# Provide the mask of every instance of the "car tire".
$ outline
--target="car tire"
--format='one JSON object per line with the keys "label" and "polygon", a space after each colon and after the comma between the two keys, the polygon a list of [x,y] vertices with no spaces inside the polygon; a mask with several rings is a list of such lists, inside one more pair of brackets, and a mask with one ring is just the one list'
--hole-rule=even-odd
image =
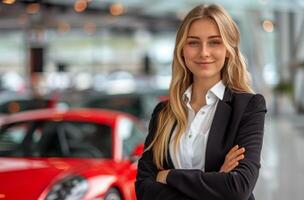
{"label": "car tire", "polygon": [[107,192],[104,198],[104,200],[122,200],[121,196],[119,192],[116,188],[110,188]]}

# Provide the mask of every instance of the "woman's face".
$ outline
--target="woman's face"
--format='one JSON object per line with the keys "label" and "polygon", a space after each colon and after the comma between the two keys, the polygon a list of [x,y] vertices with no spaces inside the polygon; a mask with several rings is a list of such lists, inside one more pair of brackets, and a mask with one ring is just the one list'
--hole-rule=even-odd
{"label": "woman's face", "polygon": [[221,69],[223,68],[225,60],[227,50],[223,43],[218,27],[214,20],[208,18],[205,18],[194,21],[190,26],[185,45],[184,46],[182,52],[186,66],[193,73],[194,79],[209,79],[215,81],[219,81],[221,78]]}

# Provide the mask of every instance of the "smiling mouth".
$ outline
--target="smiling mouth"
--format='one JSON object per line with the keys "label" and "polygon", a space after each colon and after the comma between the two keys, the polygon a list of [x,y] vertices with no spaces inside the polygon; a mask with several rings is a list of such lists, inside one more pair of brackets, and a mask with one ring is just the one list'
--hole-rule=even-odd
{"label": "smiling mouth", "polygon": [[215,62],[215,61],[211,62],[195,62],[196,64],[203,65],[211,64]]}

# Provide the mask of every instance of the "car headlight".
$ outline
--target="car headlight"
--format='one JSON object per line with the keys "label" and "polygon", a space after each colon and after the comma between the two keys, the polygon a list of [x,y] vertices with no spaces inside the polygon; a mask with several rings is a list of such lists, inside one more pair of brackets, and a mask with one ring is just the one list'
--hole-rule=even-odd
{"label": "car headlight", "polygon": [[46,197],[46,200],[56,200],[60,199],[65,200],[78,200],[82,198],[89,188],[87,180],[83,177],[79,176],[69,176],[52,186],[49,192]]}

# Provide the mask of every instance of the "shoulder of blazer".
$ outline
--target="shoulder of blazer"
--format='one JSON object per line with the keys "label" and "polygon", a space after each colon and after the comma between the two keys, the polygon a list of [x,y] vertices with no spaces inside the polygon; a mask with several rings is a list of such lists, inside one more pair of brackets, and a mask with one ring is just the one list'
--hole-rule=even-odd
{"label": "shoulder of blazer", "polygon": [[164,100],[166,101],[162,101],[157,104],[154,109],[152,115],[152,117],[156,117],[159,112],[164,108],[165,108],[166,105],[167,107],[168,101],[169,100]]}
{"label": "shoulder of blazer", "polygon": [[[266,109],[265,100],[264,96],[260,94],[243,92],[239,92],[233,91],[230,89],[228,89],[230,96],[230,104],[234,109],[238,108],[237,110],[241,109],[242,110],[251,110],[257,108],[255,107],[259,107],[262,109]],[[226,95],[226,92],[225,93]]]}
{"label": "shoulder of blazer", "polygon": [[245,102],[251,101],[250,100],[250,99],[257,95],[261,95],[259,94],[252,93],[246,92],[238,92],[231,89],[227,87],[226,87],[224,95],[223,101],[228,102],[230,101],[241,100]]}
{"label": "shoulder of blazer", "polygon": [[159,112],[163,109],[164,109],[168,102],[168,100],[164,101],[162,101],[157,104],[154,109],[152,113],[151,118],[149,124],[149,132],[153,133],[155,132],[155,128],[157,123],[157,119]]}

